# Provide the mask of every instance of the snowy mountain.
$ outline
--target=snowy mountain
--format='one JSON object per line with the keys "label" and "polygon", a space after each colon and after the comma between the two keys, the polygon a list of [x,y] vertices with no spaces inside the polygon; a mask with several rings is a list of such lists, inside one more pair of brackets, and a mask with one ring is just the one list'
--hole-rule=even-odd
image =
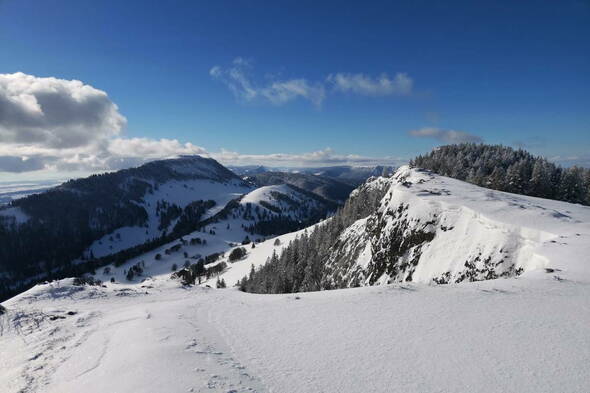
{"label": "snowy mountain", "polygon": [[326,263],[327,279],[337,286],[360,285],[409,281],[442,283],[483,280],[504,277],[512,277],[537,270],[578,270],[576,274],[587,273],[590,262],[590,243],[587,238],[590,234],[590,208],[582,206],[489,190],[417,169],[402,166],[389,181],[389,188],[378,209],[366,219],[360,220],[343,232]]}
{"label": "snowy mountain", "polygon": [[319,195],[288,184],[261,186],[243,180],[214,160],[195,156],[151,162],[140,167],[68,182],[44,192],[14,201],[0,210],[0,298],[18,291],[30,283],[52,277],[79,275],[112,263],[119,265],[130,259],[206,227],[218,229],[227,225],[226,238],[211,252],[220,252],[228,248],[228,242],[241,242],[247,237],[265,237],[297,230],[321,220],[336,210],[337,204]]}
{"label": "snowy mountain", "polygon": [[275,167],[253,166],[234,166],[228,167],[235,173],[241,176],[254,176],[264,174],[268,172],[291,174],[311,175],[325,179],[329,179],[355,187],[359,186],[369,178],[393,173],[396,167],[391,166],[350,166],[343,165],[339,166],[319,167]]}
{"label": "snowy mountain", "polygon": [[354,192],[342,211],[306,235],[298,238],[282,255],[272,260],[270,266],[264,266],[243,285],[245,290],[252,292],[287,292],[339,288],[401,282],[454,283],[512,277],[533,272],[575,271],[574,276],[588,273],[590,249],[590,207],[490,190],[405,165],[391,177],[372,179]]}
{"label": "snowy mountain", "polygon": [[263,166],[259,165],[248,165],[246,166],[228,166],[228,170],[229,169],[238,175],[243,177],[244,176],[249,176],[262,173],[269,171],[269,169]]}
{"label": "snowy mountain", "polygon": [[321,196],[324,198],[341,204],[346,200],[354,188],[353,186],[327,177],[318,175],[303,173],[275,172],[265,172],[247,177],[260,186],[276,185],[283,184],[289,184],[296,187],[313,193]]}
{"label": "snowy mountain", "polygon": [[[78,275],[113,262],[118,264],[197,230],[208,223],[217,222],[230,212],[232,216],[245,215],[246,221],[235,224],[239,229],[231,238],[236,241],[235,236],[241,236],[240,241],[249,233],[263,235],[280,234],[312,224],[336,209],[336,205],[320,196],[288,185],[264,187],[257,193],[249,195],[257,186],[243,180],[214,160],[195,156],[151,162],[139,167],[67,182],[48,191],[16,200],[0,210],[0,298],[17,291],[29,283],[51,277]],[[235,205],[245,195],[245,199]]]}
{"label": "snowy mountain", "polygon": [[[123,262],[98,269],[92,279],[67,279],[41,284],[2,303],[0,310],[0,384],[6,392],[102,392],[106,391],[141,392],[405,392],[584,392],[588,384],[590,310],[587,306],[590,288],[590,207],[489,190],[415,168],[402,167],[391,177],[373,178],[354,191],[340,212],[311,227],[276,237],[252,235],[249,226],[258,215],[299,217],[300,210],[290,210],[290,200],[299,200],[299,206],[316,204],[288,184],[252,189],[204,220],[204,227]],[[280,260],[307,264],[274,265],[280,278],[291,269],[304,275],[314,270],[315,245],[321,245],[324,283],[334,287],[367,286],[362,288],[269,295],[245,293],[234,288],[213,289],[220,279],[231,286],[254,270],[254,277]],[[201,285],[183,285],[180,272],[191,270],[202,258],[205,262]],[[316,242],[315,233],[331,240],[328,230],[335,232],[333,243]],[[232,261],[231,254],[240,247],[245,253]],[[240,244],[248,235],[254,242]]]}
{"label": "snowy mountain", "polygon": [[310,168],[305,168],[300,172],[305,173],[309,173],[333,179],[351,185],[355,187],[360,185],[368,179],[368,178],[377,176],[388,175],[395,171],[395,167],[391,166],[384,166],[378,165],[376,166],[339,166]]}

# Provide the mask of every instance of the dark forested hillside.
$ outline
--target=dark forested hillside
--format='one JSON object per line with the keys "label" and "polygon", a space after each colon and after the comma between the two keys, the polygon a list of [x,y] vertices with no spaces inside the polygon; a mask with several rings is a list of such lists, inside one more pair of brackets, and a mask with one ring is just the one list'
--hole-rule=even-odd
{"label": "dark forested hillside", "polygon": [[544,158],[535,156],[521,149],[516,150],[502,145],[464,144],[442,146],[435,149],[429,154],[417,157],[411,161],[411,165],[431,170],[436,173],[472,183],[481,186],[497,190],[544,198],[560,200],[568,202],[590,205],[590,169],[577,167],[563,168],[548,161]]}
{"label": "dark forested hillside", "polygon": [[[12,216],[0,215],[0,292],[16,282],[34,277],[50,276],[58,270],[68,269],[74,259],[82,257],[85,249],[94,241],[120,227],[144,225],[149,215],[141,204],[144,195],[152,193],[164,182],[171,180],[200,179],[222,182],[230,180],[241,181],[236,175],[212,159],[192,156],[175,159],[152,162],[137,168],[91,176],[84,179],[72,180],[48,191],[16,200],[4,208],[17,210],[27,217],[25,222],[17,222]],[[191,229],[188,223],[204,213],[206,207],[210,207],[212,202],[199,201],[197,205],[191,203],[185,211],[179,211],[177,216],[181,218],[175,230],[184,231]]]}
{"label": "dark forested hillside", "polygon": [[347,199],[354,187],[350,185],[327,177],[310,174],[281,172],[266,172],[253,175],[252,179],[260,186],[284,184],[289,184],[318,195],[329,200],[341,203]]}

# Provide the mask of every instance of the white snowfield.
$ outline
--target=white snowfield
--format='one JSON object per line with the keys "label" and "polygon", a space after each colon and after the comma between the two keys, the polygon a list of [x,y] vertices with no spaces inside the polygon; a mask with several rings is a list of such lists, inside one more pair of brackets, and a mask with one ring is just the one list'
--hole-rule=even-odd
{"label": "white snowfield", "polygon": [[[309,293],[278,295],[244,294],[235,288],[217,289],[200,286],[184,287],[169,278],[171,262],[183,260],[182,251],[156,260],[152,257],[158,250],[135,259],[107,274],[97,272],[98,278],[116,277],[116,282],[98,286],[75,287],[70,279],[39,285],[3,303],[7,311],[0,319],[0,387],[2,392],[273,392],[277,393],[374,392],[588,393],[590,384],[590,209],[582,206],[492,191],[440,176],[433,176],[406,167],[399,170],[380,208],[385,210],[399,202],[407,203],[409,218],[452,220],[454,228],[436,236],[422,255],[414,277],[434,276],[452,269],[450,258],[488,243],[512,245],[509,258],[525,270],[521,276],[460,284],[433,285],[431,280]],[[298,232],[281,236],[279,245],[272,238],[256,245],[243,260],[230,265],[221,276],[229,285],[248,273],[252,265],[261,266],[274,251],[279,252]],[[189,253],[229,250],[228,242],[243,235],[237,221],[215,225],[216,234],[200,233],[207,245],[183,247]],[[126,281],[122,271],[140,259],[145,259],[147,280]],[[362,245],[365,219],[351,226]],[[357,263],[369,266],[372,254],[364,247]],[[402,179],[413,183],[409,188],[398,182]]]}

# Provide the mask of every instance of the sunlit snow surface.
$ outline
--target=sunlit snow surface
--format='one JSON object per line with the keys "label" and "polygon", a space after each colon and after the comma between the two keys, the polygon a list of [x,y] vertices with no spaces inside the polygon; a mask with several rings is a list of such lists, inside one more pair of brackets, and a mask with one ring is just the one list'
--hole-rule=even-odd
{"label": "sunlit snow surface", "polygon": [[3,392],[230,392],[536,392],[584,392],[588,385],[590,353],[590,312],[588,308],[590,288],[587,282],[558,281],[549,276],[543,279],[513,279],[431,287],[407,284],[289,295],[251,295],[232,289],[218,290],[199,287],[179,288],[178,284],[161,279],[144,283],[145,287],[116,285],[75,291],[64,282],[38,287],[5,303],[10,312],[1,318],[0,355],[0,382]]}
{"label": "sunlit snow surface", "polygon": [[[488,237],[491,243],[506,241],[522,252],[515,256],[526,271],[516,278],[446,285],[408,283],[310,293],[279,295],[256,295],[243,293],[233,288],[214,290],[215,277],[201,286],[184,287],[169,278],[172,263],[180,265],[185,260],[182,250],[156,261],[153,256],[170,245],[137,258],[105,275],[99,270],[95,276],[104,280],[114,277],[116,281],[103,287],[74,287],[70,279],[41,285],[3,303],[9,312],[0,317],[0,384],[2,392],[311,392],[587,392],[590,385],[590,268],[590,208],[492,191],[438,176],[419,184],[422,174],[412,171],[405,177],[431,191],[435,187],[449,192],[438,194],[392,185],[398,193],[382,204],[383,209],[396,198],[412,204],[414,218],[447,205],[462,226],[461,233],[477,228],[477,242],[466,244],[466,249]],[[222,276],[230,285],[248,273],[252,264],[258,267],[295,237],[297,233],[280,236],[280,246],[270,239],[250,249],[246,258],[231,265]],[[207,245],[182,247],[188,254],[227,251],[229,243],[243,237],[238,220],[211,225],[217,234],[197,233],[190,235],[207,239]],[[459,245],[448,237],[445,247],[435,244],[429,247],[422,278],[439,263],[448,265],[447,257],[456,253]],[[124,279],[124,270],[142,259],[146,268],[143,276],[130,282]],[[366,265],[371,250],[364,250],[358,263]],[[361,232],[363,220],[353,226]]]}

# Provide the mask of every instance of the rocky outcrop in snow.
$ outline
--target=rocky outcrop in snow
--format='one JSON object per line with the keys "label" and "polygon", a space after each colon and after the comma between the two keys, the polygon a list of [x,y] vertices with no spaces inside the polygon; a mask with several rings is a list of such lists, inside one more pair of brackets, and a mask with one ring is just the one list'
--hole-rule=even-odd
{"label": "rocky outcrop in snow", "polygon": [[[581,206],[489,190],[422,170],[405,166],[388,179],[389,188],[378,209],[367,218],[359,220],[342,232],[326,263],[326,281],[330,287],[344,287],[409,281],[443,283],[474,281],[516,276],[535,269],[572,263],[564,258],[565,254],[585,255],[587,260],[588,246],[581,239],[589,234],[590,209]],[[568,244],[556,240],[569,238]],[[578,261],[587,265],[587,261]]]}

